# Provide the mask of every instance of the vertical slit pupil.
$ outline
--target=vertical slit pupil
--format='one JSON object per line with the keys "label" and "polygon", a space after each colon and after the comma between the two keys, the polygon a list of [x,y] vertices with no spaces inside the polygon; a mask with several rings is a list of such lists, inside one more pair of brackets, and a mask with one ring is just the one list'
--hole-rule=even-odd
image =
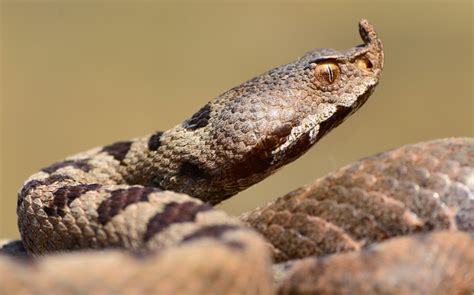
{"label": "vertical slit pupil", "polygon": [[340,70],[339,66],[335,63],[331,62],[326,62],[316,65],[314,74],[316,78],[323,85],[327,85],[325,86],[332,84],[337,81],[340,75]]}
{"label": "vertical slit pupil", "polygon": [[326,67],[328,78],[328,80],[331,84],[334,80],[334,73],[330,64],[327,64]]}

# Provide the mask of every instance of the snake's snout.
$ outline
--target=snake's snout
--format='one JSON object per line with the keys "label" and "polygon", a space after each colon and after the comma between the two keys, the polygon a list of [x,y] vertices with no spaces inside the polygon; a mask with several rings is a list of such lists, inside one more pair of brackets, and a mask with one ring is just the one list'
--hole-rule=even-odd
{"label": "snake's snout", "polygon": [[359,23],[359,32],[361,37],[364,42],[365,47],[369,48],[369,53],[371,57],[371,62],[373,63],[375,68],[382,70],[384,61],[383,45],[375,30],[374,26],[366,19],[362,19]]}

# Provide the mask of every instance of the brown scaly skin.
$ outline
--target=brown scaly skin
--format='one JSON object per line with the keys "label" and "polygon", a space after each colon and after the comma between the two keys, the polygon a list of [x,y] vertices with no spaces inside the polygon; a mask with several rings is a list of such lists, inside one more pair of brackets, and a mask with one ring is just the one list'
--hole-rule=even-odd
{"label": "brown scaly skin", "polygon": [[328,256],[323,258],[308,258],[295,262],[289,271],[289,274],[280,287],[279,294],[431,294],[472,294],[474,290],[474,239],[467,234],[460,232],[449,232],[443,231],[427,235],[418,235],[393,239],[361,251]]}
{"label": "brown scaly skin", "polygon": [[[447,231],[391,239],[371,248],[345,254],[337,254],[322,258],[295,260],[276,266],[275,274],[281,294],[310,293],[341,294],[469,294],[474,291],[474,240],[469,234],[454,230],[456,228],[472,233],[474,216],[472,197],[474,193],[474,138],[451,138],[410,145],[364,159],[330,174],[310,185],[297,190],[266,206],[244,216],[245,220],[254,222],[253,217],[262,219],[255,225],[259,231],[263,223],[269,227],[286,221],[286,232],[264,233],[289,259],[309,255],[303,242],[309,242],[321,254],[344,250],[339,244],[343,236],[362,246],[362,241],[356,238],[361,229],[368,236],[378,237],[380,232],[376,226],[385,226],[393,230],[394,235],[451,228]],[[257,260],[267,251],[257,237],[245,243],[245,251],[236,251],[236,241],[243,244],[240,237],[227,236],[227,240],[219,240],[213,245],[211,240],[202,248],[195,244],[173,248],[163,256],[148,256],[136,258],[119,252],[83,253],[46,257],[34,263],[20,263],[9,258],[0,259],[0,294],[9,291],[68,293],[93,292],[100,293],[121,290],[125,292],[155,292],[206,293],[217,288],[225,293],[272,293],[264,265]],[[342,187],[356,190],[353,195],[346,193],[332,195],[340,206],[332,206],[318,216],[314,216],[318,205],[318,195],[321,200],[332,191],[340,192]],[[22,254],[21,245],[14,243],[3,250],[9,254]],[[286,212],[291,213],[277,221],[275,212]],[[364,195],[370,195],[375,203],[361,202]],[[377,194],[388,198],[382,203],[378,202]],[[286,240],[288,248],[282,247],[281,240]],[[116,271],[121,266],[126,266],[126,271]],[[220,247],[222,242],[233,247]],[[186,284],[180,284],[181,278],[185,278]],[[406,220],[407,212],[412,216]],[[354,226],[346,227],[350,221]],[[291,230],[298,235],[288,234]],[[302,219],[308,221],[306,227]],[[393,223],[393,218],[401,223]],[[377,242],[368,240],[363,243]],[[91,270],[85,266],[94,266]]]}
{"label": "brown scaly skin", "polygon": [[[158,133],[153,142],[159,137],[160,143],[158,148],[149,149],[150,143],[149,137],[142,138],[133,143],[123,162],[122,174],[128,183],[151,185],[187,194],[212,204],[216,204],[263,179],[284,165],[298,158],[326,133],[339,124],[351,113],[357,110],[367,99],[378,82],[383,64],[382,46],[373,29],[367,22],[363,21],[361,25],[361,35],[365,44],[345,51],[337,51],[329,49],[318,49],[308,52],[302,57],[286,65],[280,66],[250,80],[224,93],[207,104],[189,120],[163,133]],[[329,61],[338,64],[341,73],[330,86],[320,77],[315,76],[315,66]]]}
{"label": "brown scaly skin", "polygon": [[[80,154],[46,168],[31,177],[23,186],[18,197],[19,228],[27,251],[34,255],[55,251],[79,249],[123,248],[133,250],[134,256],[113,250],[97,252],[61,254],[19,262],[9,257],[0,257],[0,292],[49,293],[139,293],[209,293],[217,290],[221,293],[269,294],[273,292],[267,244],[261,237],[238,221],[201,202],[215,204],[259,181],[307,151],[315,142],[359,108],[367,99],[378,82],[383,64],[382,46],[371,25],[363,19],[360,24],[360,32],[365,44],[346,51],[318,49],[289,64],[267,72],[217,97],[181,125],[167,131],[136,139],[117,143]],[[344,237],[345,246],[336,250],[354,250],[362,245],[361,238],[332,220],[328,231],[321,231],[318,239],[328,245],[339,244],[332,239]],[[398,205],[379,203],[380,209],[390,217],[397,216],[407,217],[408,232],[414,232],[425,224],[436,224],[441,213],[412,219],[399,213],[408,199]],[[309,225],[321,226],[307,211],[308,222],[299,223],[289,217],[296,231],[310,240],[315,238],[313,231],[302,232]],[[389,227],[383,230],[383,238],[367,230],[368,242],[403,233]],[[285,259],[293,258],[281,243],[273,245],[276,253],[286,255]],[[0,253],[19,252],[18,244],[8,244]],[[379,218],[371,206],[365,206],[359,213]],[[301,236],[297,236],[287,244],[301,245]],[[251,223],[261,209],[243,219]],[[452,216],[446,223],[453,229],[457,225]],[[465,141],[463,149],[472,149],[472,142]],[[338,206],[329,206],[326,216]],[[288,206],[292,210],[292,198],[287,198]],[[262,219],[271,223],[278,221],[267,217]],[[384,223],[367,218],[372,224]]]}
{"label": "brown scaly skin", "polygon": [[204,239],[168,249],[161,255],[132,255],[116,250],[97,252],[86,251],[52,255],[32,261],[14,259],[0,255],[0,294],[210,294],[219,289],[219,294],[273,294],[273,288],[271,284],[268,266],[270,262],[260,238],[255,233],[235,235],[244,249],[234,245],[223,245],[221,240]]}
{"label": "brown scaly skin", "polygon": [[[365,20],[360,22],[360,34],[365,44],[348,50],[317,49],[286,65],[278,67],[220,95],[183,123],[167,131],[91,150],[55,164],[30,177],[19,193],[17,213],[20,232],[26,249],[32,254],[41,254],[49,251],[88,248],[120,247],[139,250],[162,248],[169,244],[169,238],[161,237],[160,233],[168,227],[158,224],[163,223],[185,228],[173,230],[172,236],[179,239],[193,232],[184,221],[192,222],[197,215],[204,216],[217,214],[206,206],[197,204],[198,199],[215,204],[259,181],[304,153],[319,139],[355,111],[366,101],[378,82],[383,64],[382,46],[372,26]],[[161,189],[187,194],[187,196],[170,195],[164,198]],[[180,204],[170,205],[173,201]]]}
{"label": "brown scaly skin", "polygon": [[458,229],[474,233],[474,139],[466,138],[451,138],[404,146],[394,150],[363,159],[353,164],[335,171],[311,184],[290,193],[274,202],[245,214],[240,217],[265,236],[274,245],[274,257],[277,262],[314,255],[321,255],[350,250],[357,250],[364,246],[396,236],[414,233],[448,229]]}

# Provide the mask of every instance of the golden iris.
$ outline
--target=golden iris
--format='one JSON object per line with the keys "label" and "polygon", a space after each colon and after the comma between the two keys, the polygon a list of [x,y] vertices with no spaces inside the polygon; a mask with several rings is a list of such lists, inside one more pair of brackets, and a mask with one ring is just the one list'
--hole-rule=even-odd
{"label": "golden iris", "polygon": [[322,63],[317,65],[315,69],[315,76],[318,80],[318,81],[324,85],[328,85],[332,84],[338,80],[341,74],[340,69],[338,65],[332,62],[325,62],[327,63]]}

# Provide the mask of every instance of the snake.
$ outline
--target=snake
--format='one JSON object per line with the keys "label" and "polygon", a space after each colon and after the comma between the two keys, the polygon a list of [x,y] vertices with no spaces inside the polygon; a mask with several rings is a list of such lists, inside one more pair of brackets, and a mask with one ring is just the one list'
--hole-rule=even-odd
{"label": "snake", "polygon": [[312,50],[288,64],[274,68],[214,98],[182,123],[170,129],[92,149],[57,162],[30,176],[19,190],[17,202],[18,225],[22,240],[0,243],[0,293],[98,294],[353,294],[469,294],[474,288],[474,138],[448,138],[408,145],[364,159],[335,171],[264,206],[243,214],[236,218],[212,207],[262,180],[302,155],[324,136],[358,110],[372,94],[380,79],[384,61],[382,42],[369,22],[361,19],[359,29],[363,44],[346,50],[323,48]]}

